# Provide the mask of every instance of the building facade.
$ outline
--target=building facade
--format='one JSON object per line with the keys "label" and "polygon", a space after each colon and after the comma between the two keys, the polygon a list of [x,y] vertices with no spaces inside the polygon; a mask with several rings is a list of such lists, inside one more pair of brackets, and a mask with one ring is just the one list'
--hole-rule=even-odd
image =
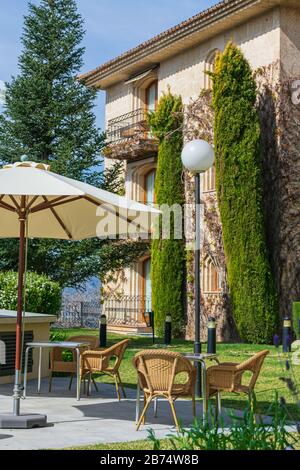
{"label": "building facade", "polygon": [[[265,150],[264,166],[266,188],[270,182],[278,189],[276,208],[269,216],[268,240],[279,293],[282,312],[288,308],[289,302],[300,296],[300,281],[297,276],[298,243],[299,232],[296,227],[291,237],[297,252],[296,261],[289,253],[288,244],[291,240],[285,238],[286,217],[300,215],[298,204],[285,201],[284,192],[287,183],[295,198],[298,194],[291,173],[286,172],[286,163],[282,162],[284,139],[277,134],[272,145],[268,142],[271,122],[266,93],[277,94],[273,122],[283,133],[284,125],[280,101],[288,91],[284,91],[282,84],[300,76],[300,2],[296,0],[225,0],[80,77],[87,85],[106,91],[106,128],[108,143],[105,156],[106,166],[115,159],[124,161],[126,197],[148,204],[155,204],[154,187],[158,145],[147,127],[144,112],[155,110],[160,96],[170,88],[171,92],[182,97],[186,109],[185,140],[200,137],[213,140],[213,114],[209,103],[210,97],[211,79],[206,72],[213,70],[216,53],[225,49],[227,42],[232,41],[239,46],[256,74],[260,98],[259,109],[265,134]],[[201,267],[201,281],[204,316],[215,315],[218,321],[218,336],[220,340],[228,340],[235,336],[234,325],[231,317],[226,280],[226,264],[222,246],[221,230],[218,213],[215,189],[215,173],[213,168],[202,176],[202,201],[205,207],[203,215],[204,245]],[[105,294],[104,308],[111,328],[144,332],[147,321],[147,313],[151,308],[151,260],[150,253],[130,268],[116,274],[104,288]],[[187,336],[192,338],[194,321],[193,282],[193,252],[187,255]],[[186,201],[193,203],[193,183],[189,175],[185,175]],[[274,199],[266,194],[265,208],[267,213],[274,208]],[[291,155],[298,155],[298,146],[294,143],[290,147]],[[293,122],[298,122],[298,110],[289,108],[294,117]],[[206,325],[203,321],[202,339],[205,339]]]}

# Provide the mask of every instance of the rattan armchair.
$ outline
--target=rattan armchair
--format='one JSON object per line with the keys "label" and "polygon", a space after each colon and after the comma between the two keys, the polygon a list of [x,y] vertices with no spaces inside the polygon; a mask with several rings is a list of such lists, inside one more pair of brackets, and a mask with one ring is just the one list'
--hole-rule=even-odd
{"label": "rattan armchair", "polygon": [[[76,373],[77,369],[77,363],[76,358],[77,357],[73,356],[73,361],[64,361],[63,356],[63,349],[55,347],[50,351],[50,365],[49,388],[49,392],[51,392],[52,386],[52,380],[54,372],[66,373],[71,375],[69,386],[69,390],[71,389],[72,383],[73,378]],[[67,341],[74,342],[83,342],[88,344],[83,350],[86,348],[97,348],[99,344],[99,339],[95,336],[81,335],[76,336],[68,337]],[[81,372],[81,380],[82,378],[82,370]],[[97,389],[95,382],[94,385]]]}
{"label": "rattan armchair", "polygon": [[[222,363],[218,365],[209,367],[206,375],[207,399],[217,394],[218,407],[218,411],[221,412],[221,405],[220,392],[247,393],[250,399],[254,396],[254,389],[264,361],[269,352],[268,350],[263,350],[242,363]],[[243,384],[243,377],[246,372],[250,372],[253,374],[247,384]],[[208,403],[205,403],[205,409],[207,410]]]}
{"label": "rattan armchair", "polygon": [[[178,353],[167,350],[146,350],[138,353],[133,360],[133,364],[137,371],[139,385],[144,393],[144,408],[139,419],[137,426],[137,431],[144,422],[147,410],[152,400],[158,397],[164,397],[169,401],[176,428],[179,429],[179,425],[174,404],[175,400],[180,397],[192,397],[193,414],[195,418],[196,414],[195,395],[196,368],[188,360]],[[179,374],[185,375],[183,383],[175,381]]]}
{"label": "rattan armchair", "polygon": [[[116,344],[107,349],[103,349],[87,350],[82,353],[82,376],[85,377],[87,376],[89,381],[87,389],[89,393],[91,379],[93,379],[93,374],[105,374],[114,378],[118,400],[121,400],[119,389],[119,385],[122,390],[124,398],[126,398],[125,391],[120,376],[119,369],[126,349],[130,340],[126,339]],[[110,363],[114,360],[113,364]]]}

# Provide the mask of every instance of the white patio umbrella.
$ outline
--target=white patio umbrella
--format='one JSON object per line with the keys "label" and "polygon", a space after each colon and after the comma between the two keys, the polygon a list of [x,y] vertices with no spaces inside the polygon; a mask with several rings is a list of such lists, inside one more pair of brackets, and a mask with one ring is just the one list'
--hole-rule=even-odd
{"label": "white patio umbrella", "polygon": [[[20,401],[22,393],[21,380],[22,315],[23,307],[24,276],[26,251],[25,238],[42,238],[76,240],[97,237],[109,237],[117,235],[127,236],[135,233],[140,235],[149,233],[152,221],[160,214],[158,210],[81,182],[61,176],[50,171],[49,165],[24,161],[10,165],[6,165],[0,172],[0,238],[19,238],[18,299],[16,333],[15,380],[13,400],[14,404],[10,427],[26,427],[26,415],[20,415]],[[7,427],[8,416],[6,414],[4,418]]]}

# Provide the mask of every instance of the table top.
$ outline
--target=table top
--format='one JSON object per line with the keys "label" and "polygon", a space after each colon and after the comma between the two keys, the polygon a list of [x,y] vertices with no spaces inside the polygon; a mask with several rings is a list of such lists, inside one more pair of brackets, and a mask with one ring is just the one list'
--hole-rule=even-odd
{"label": "table top", "polygon": [[75,342],[63,341],[57,342],[53,341],[45,342],[47,341],[43,341],[41,342],[30,342],[26,343],[27,348],[28,347],[37,347],[44,348],[42,347],[49,348],[56,347],[70,349],[74,349],[79,348],[85,346],[89,346],[89,342]]}
{"label": "table top", "polygon": [[199,354],[191,353],[183,353],[182,355],[188,359],[194,361],[202,361],[206,359],[216,359],[218,356],[218,354],[203,353]]}

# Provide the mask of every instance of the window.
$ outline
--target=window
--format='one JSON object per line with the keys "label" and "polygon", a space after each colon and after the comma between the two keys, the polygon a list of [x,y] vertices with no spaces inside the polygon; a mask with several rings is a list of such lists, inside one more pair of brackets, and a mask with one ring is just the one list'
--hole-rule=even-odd
{"label": "window", "polygon": [[207,293],[213,293],[220,292],[222,288],[221,285],[221,277],[214,263],[209,255],[205,260],[203,264],[202,270],[201,283],[202,292]]}
{"label": "window", "polygon": [[155,195],[155,177],[156,171],[157,170],[153,169],[145,175],[144,197],[144,203],[151,205],[152,205],[156,202]]}
{"label": "window", "polygon": [[216,187],[215,168],[214,164],[211,168],[201,175],[201,187],[203,192],[208,192],[215,191]]}
{"label": "window", "polygon": [[147,258],[143,263],[143,293],[145,305],[145,311],[151,311],[152,309],[152,293],[151,272],[151,258]]}
{"label": "window", "polygon": [[158,83],[157,81],[153,81],[146,89],[146,108],[147,112],[152,112],[156,110],[157,101],[158,93]]}
{"label": "window", "polygon": [[214,71],[215,61],[217,55],[219,51],[218,49],[215,49],[209,53],[206,59],[205,64],[205,78],[204,76],[205,84],[205,89],[210,90],[212,89],[212,78],[206,73],[208,72],[212,72]]}

